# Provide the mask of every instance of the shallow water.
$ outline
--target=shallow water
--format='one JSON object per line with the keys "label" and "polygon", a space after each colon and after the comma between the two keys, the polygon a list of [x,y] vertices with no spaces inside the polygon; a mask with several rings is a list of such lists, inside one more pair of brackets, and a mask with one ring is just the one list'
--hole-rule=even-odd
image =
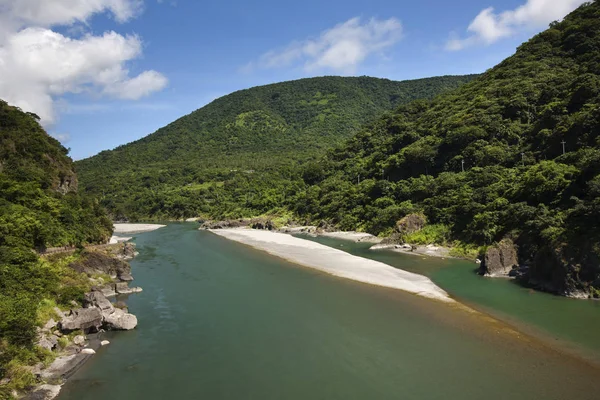
{"label": "shallow water", "polygon": [[135,331],[106,334],[112,344],[103,348],[65,385],[59,399],[228,399],[505,399],[594,399],[600,391],[600,370],[574,358],[562,355],[483,317],[439,302],[396,291],[348,281],[300,267],[206,232],[196,231],[197,224],[173,224],[158,231],[141,234],[135,240],[141,255],[132,262],[135,284],[144,287],[144,292],[128,297],[129,309],[138,316],[139,326]]}
{"label": "shallow water", "polygon": [[380,261],[395,267],[427,276],[460,302],[514,325],[520,330],[525,331],[595,362],[600,363],[600,301],[590,300],[572,299],[532,290],[521,286],[514,280],[501,278],[484,278],[475,273],[477,265],[467,261],[451,259],[445,260],[438,258],[405,254],[389,250],[368,250],[373,244],[359,243],[337,239],[321,237],[311,237],[304,235],[300,237],[343,250],[355,255]]}

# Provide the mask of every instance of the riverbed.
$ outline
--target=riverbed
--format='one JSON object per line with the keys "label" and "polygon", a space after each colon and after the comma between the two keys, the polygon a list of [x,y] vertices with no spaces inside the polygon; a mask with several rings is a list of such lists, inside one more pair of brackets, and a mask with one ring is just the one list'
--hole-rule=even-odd
{"label": "riverbed", "polygon": [[140,255],[131,263],[136,285],[145,290],[126,299],[131,312],[137,315],[139,323],[137,330],[109,334],[110,345],[102,348],[63,388],[58,399],[179,399],[196,398],[219,399],[492,399],[595,399],[600,391],[600,370],[592,364],[557,351],[482,314],[469,312],[451,305],[400,291],[351,281],[299,266],[207,232],[197,231],[197,224],[183,222],[134,237]]}

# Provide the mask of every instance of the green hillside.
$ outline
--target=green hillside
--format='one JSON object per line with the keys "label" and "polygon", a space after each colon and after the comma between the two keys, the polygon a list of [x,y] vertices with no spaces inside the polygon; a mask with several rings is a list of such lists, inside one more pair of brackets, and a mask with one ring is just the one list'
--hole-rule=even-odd
{"label": "green hillside", "polygon": [[515,54],[471,83],[431,101],[419,101],[404,106],[369,125],[349,141],[306,169],[305,180],[312,185],[296,196],[294,209],[299,215],[313,221],[326,220],[344,229],[361,229],[377,234],[391,234],[397,220],[410,213],[425,213],[429,226],[405,240],[419,243],[453,243],[476,252],[477,247],[490,245],[506,237],[513,239],[518,245],[521,264],[530,267],[525,279],[531,284],[561,293],[600,290],[600,3],[594,2],[585,5],[521,46]]}
{"label": "green hillside", "polygon": [[293,166],[316,157],[356,133],[360,127],[383,112],[416,99],[429,98],[472,80],[474,76],[449,76],[400,82],[366,77],[319,77],[275,84],[239,91],[221,98],[142,139],[76,163],[81,183],[85,190],[99,196],[117,218],[176,218],[196,216],[200,213],[250,215],[263,212],[281,201],[270,190],[281,194],[301,183]]}
{"label": "green hillside", "polygon": [[58,304],[68,305],[70,301],[80,299],[89,287],[88,279],[63,265],[51,263],[38,257],[35,251],[57,246],[69,246],[107,241],[112,232],[112,224],[97,201],[91,200],[76,193],[77,179],[73,171],[72,161],[67,155],[67,150],[41,128],[34,114],[26,113],[0,100],[0,380],[9,379],[9,384],[0,386],[0,398],[4,398],[12,388],[21,389],[33,383],[33,374],[22,366],[49,359],[50,355],[33,345],[37,335],[36,328],[43,320],[44,312]]}

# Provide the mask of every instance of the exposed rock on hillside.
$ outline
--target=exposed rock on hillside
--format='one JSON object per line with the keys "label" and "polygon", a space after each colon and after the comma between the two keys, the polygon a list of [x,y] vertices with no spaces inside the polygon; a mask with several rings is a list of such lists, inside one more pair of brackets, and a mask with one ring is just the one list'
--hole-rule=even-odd
{"label": "exposed rock on hillside", "polygon": [[485,275],[494,277],[501,276],[508,276],[512,269],[518,266],[518,255],[516,245],[509,239],[504,239],[497,244],[488,248],[483,261],[480,267],[480,273]]}

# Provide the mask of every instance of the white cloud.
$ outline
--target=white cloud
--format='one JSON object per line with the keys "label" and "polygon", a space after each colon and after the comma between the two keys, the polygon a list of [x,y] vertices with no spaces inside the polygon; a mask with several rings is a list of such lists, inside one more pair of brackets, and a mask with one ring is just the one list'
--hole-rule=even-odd
{"label": "white cloud", "polygon": [[446,49],[452,51],[460,50],[478,44],[489,45],[503,38],[511,36],[525,29],[537,29],[545,27],[552,21],[561,19],[576,8],[588,0],[527,0],[526,3],[513,10],[496,13],[492,7],[487,8],[481,11],[470,24],[467,29],[469,35],[463,39],[453,34],[446,44]]}
{"label": "white cloud", "polygon": [[13,29],[0,36],[0,98],[25,110],[34,112],[40,116],[43,124],[50,125],[56,121],[56,100],[68,93],[94,93],[124,99],[135,100],[166,87],[167,79],[156,71],[144,71],[132,77],[126,63],[142,55],[142,40],[134,35],[122,35],[112,31],[96,36],[88,34],[75,39],[49,29],[55,25],[68,25],[79,22],[85,22],[92,14],[100,12],[111,12],[118,21],[124,21],[135,16],[143,4],[137,0],[0,0],[0,21],[9,21]]}
{"label": "white cloud", "polygon": [[326,69],[346,73],[353,73],[360,64],[368,57],[374,53],[380,52],[398,42],[402,36],[402,24],[395,18],[384,20],[371,19],[365,23],[361,22],[360,18],[353,18],[321,33],[318,38],[305,40],[292,43],[282,50],[268,52],[262,55],[258,61],[250,63],[243,67],[241,71],[248,72],[256,67],[263,68],[274,68],[287,67],[299,63],[303,64],[305,70],[311,72],[317,70]]}
{"label": "white cloud", "polygon": [[69,142],[71,138],[70,134],[66,133],[58,134],[59,133],[55,133],[51,135],[63,145]]}

